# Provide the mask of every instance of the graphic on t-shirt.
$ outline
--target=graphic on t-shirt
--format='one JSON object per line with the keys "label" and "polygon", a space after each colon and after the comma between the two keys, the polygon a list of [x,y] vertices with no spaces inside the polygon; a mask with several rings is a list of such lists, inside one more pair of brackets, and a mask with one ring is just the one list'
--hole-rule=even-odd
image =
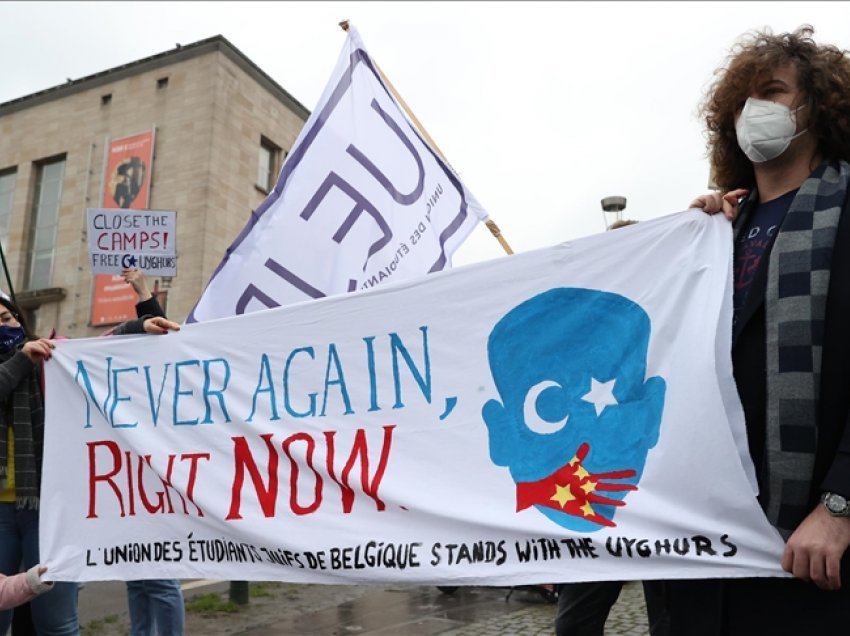
{"label": "graphic on t-shirt", "polygon": [[787,211],[797,192],[795,189],[771,201],[759,204],[753,211],[737,243],[735,253],[734,298],[734,307],[736,311],[743,305],[758,270],[761,260],[778,230]]}
{"label": "graphic on t-shirt", "polygon": [[481,412],[488,429],[491,460],[497,465],[507,467],[516,485],[517,512],[533,507],[564,528],[585,532],[615,525],[615,512],[626,505],[626,496],[638,488],[649,450],[657,444],[666,388],[665,380],[659,376],[645,378],[650,329],[649,315],[637,304],[618,294],[583,288],[555,288],[533,297],[510,310],[494,327],[488,339],[488,360],[499,397],[486,401]]}

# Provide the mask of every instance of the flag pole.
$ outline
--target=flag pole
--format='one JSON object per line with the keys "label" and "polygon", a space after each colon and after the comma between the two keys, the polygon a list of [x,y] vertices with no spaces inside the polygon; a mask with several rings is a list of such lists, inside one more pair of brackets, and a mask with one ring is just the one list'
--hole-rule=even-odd
{"label": "flag pole", "polygon": [[[382,80],[398,103],[401,105],[407,115],[418,129],[429,144],[449,167],[452,167],[443,153],[431,137],[418,119],[378,65],[375,60],[371,60]],[[484,223],[508,255],[512,255],[514,253],[496,224],[492,219],[488,218]],[[347,33],[349,28],[349,20],[343,20],[338,25]]]}

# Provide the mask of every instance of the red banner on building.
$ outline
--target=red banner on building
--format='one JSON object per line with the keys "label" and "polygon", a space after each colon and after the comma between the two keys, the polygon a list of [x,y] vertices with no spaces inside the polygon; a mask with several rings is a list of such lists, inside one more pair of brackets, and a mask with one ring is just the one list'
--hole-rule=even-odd
{"label": "red banner on building", "polygon": [[117,275],[102,274],[94,276],[94,286],[92,296],[92,313],[91,322],[93,326],[108,325],[123,322],[130,319],[135,318],[135,305],[137,301],[137,295],[131,286],[125,282],[121,276]]}
{"label": "red banner on building", "polygon": [[[154,130],[110,141],[107,156],[101,207],[137,210],[147,209],[149,205],[150,178],[153,156]],[[91,325],[96,326],[113,324],[134,318],[135,312],[136,295],[130,286],[123,282],[120,276],[102,275],[95,275],[92,294]]]}
{"label": "red banner on building", "polygon": [[114,140],[110,144],[107,158],[102,207],[107,208],[144,209],[148,208],[149,188],[149,176],[153,155],[153,130],[139,134]]}

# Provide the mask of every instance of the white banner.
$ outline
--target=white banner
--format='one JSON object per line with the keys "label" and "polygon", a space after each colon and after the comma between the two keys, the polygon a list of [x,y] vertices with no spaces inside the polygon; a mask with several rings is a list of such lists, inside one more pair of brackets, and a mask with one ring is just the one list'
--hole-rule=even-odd
{"label": "white banner", "polygon": [[744,426],[731,375],[731,230],[725,219],[690,211],[565,244],[358,293],[192,325],[169,335],[60,341],[46,369],[46,432],[39,549],[54,578],[75,581],[171,577],[339,583],[391,582],[495,585],[582,580],[779,576],[783,542],[758,507],[736,441]]}
{"label": "white banner", "polygon": [[91,269],[93,274],[120,274],[123,268],[137,267],[150,276],[176,276],[176,215],[175,211],[151,210],[132,211],[121,209],[89,208],[87,212],[87,234]]}
{"label": "white banner", "polygon": [[189,323],[285,305],[304,300],[375,287],[380,284],[449,268],[451,255],[486,213],[458,178],[410,124],[380,78],[355,29],[351,28],[331,78],[316,108],[306,122],[284,164],[276,185],[228,250],[188,319]]}

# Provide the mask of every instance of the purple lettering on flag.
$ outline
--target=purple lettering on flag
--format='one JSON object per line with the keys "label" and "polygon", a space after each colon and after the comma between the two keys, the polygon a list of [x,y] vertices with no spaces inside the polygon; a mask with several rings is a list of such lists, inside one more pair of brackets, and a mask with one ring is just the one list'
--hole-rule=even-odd
{"label": "purple lettering on flag", "polygon": [[371,103],[371,107],[375,110],[399,138],[415,160],[418,170],[418,183],[412,192],[406,195],[399,192],[388,179],[354,144],[348,145],[347,152],[365,168],[384,188],[393,198],[397,202],[404,205],[409,205],[419,200],[422,194],[425,175],[423,163],[416,149],[395,121],[380,106],[374,98]]}
{"label": "purple lettering on flag", "polygon": [[375,221],[382,233],[382,237],[371,245],[367,255],[367,259],[388,243],[392,237],[392,233],[386,221],[374,205],[368,200],[350,184],[332,170],[299,216],[303,219],[309,220],[321,202],[327,195],[333,186],[338,188],[355,201],[355,205],[332,237],[333,241],[339,244],[349,232],[354,224],[364,212],[368,213]]}

